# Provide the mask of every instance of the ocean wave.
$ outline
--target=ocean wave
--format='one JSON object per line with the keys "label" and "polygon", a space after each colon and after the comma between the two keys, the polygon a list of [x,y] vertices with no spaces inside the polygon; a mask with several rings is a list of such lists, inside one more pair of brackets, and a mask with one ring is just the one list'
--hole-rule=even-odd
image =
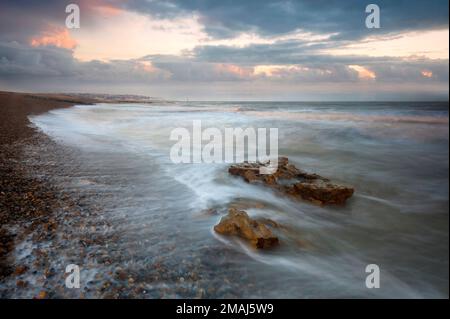
{"label": "ocean wave", "polygon": [[423,124],[449,124],[449,120],[448,116],[424,116],[402,115],[382,115],[362,114],[346,113],[342,112],[328,113],[296,112],[298,113],[281,111],[245,111],[240,110],[236,111],[247,115],[256,117],[277,119],[305,121],[339,121],[362,122],[400,123]]}

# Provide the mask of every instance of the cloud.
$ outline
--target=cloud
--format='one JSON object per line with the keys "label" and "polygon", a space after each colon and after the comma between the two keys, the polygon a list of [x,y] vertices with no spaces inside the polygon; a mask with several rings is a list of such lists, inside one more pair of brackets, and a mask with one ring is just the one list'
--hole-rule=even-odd
{"label": "cloud", "polygon": [[[65,22],[67,15],[65,11],[66,6],[72,2],[68,2],[57,0],[44,0],[40,1],[26,0],[2,0],[0,14],[0,41],[15,41],[21,43],[26,43],[30,41],[30,38],[38,36],[44,32],[49,32],[49,26],[60,29],[65,28]],[[82,25],[85,28],[95,26],[99,17],[119,14],[122,10],[120,6],[121,1],[107,0],[79,0],[74,2],[80,6]]]}
{"label": "cloud", "polygon": [[123,82],[132,83],[164,80],[170,76],[166,71],[153,67],[138,60],[115,60],[106,62],[96,60],[85,62],[75,59],[71,50],[54,46],[32,47],[15,42],[11,43],[0,42],[0,77],[7,78],[12,81],[27,78],[39,78],[40,81],[57,79],[60,81],[82,81],[108,83],[109,82]]}
{"label": "cloud", "polygon": [[68,30],[69,29],[50,26],[50,28],[39,35],[31,38],[30,42],[31,46],[35,47],[40,46],[48,46],[50,45],[62,48],[73,49],[77,46],[77,42],[72,38]]}
{"label": "cloud", "polygon": [[357,72],[358,76],[358,78],[363,79],[370,79],[368,80],[376,79],[377,77],[376,73],[365,67],[358,65],[349,65],[348,67],[353,70]]}
{"label": "cloud", "polygon": [[[367,96],[373,90],[389,91],[395,88],[417,94],[423,89],[429,94],[448,95],[448,58],[441,58],[448,49],[443,42],[439,47],[435,44],[448,29],[448,1],[435,0],[425,1],[377,1],[381,9],[381,30],[368,30],[364,25],[366,2],[354,0],[242,1],[223,0],[219,1],[184,0],[157,1],[129,1],[80,0],[82,29],[76,31],[64,29],[65,3],[51,0],[41,1],[3,1],[0,16],[0,84],[10,87],[34,81],[35,87],[60,88],[71,91],[83,85],[117,91],[117,88],[140,89],[159,88],[164,92],[193,92],[208,87],[224,95],[245,94],[246,89],[256,94],[295,96],[299,91],[323,95],[323,90],[330,89],[337,97],[340,89],[352,98],[361,87],[361,96]],[[417,46],[407,46],[414,40],[423,46],[417,54]],[[433,37],[424,36],[426,30],[436,30]],[[374,46],[379,48],[376,55],[371,55]],[[408,38],[412,31],[418,37]]]}
{"label": "cloud", "polygon": [[[364,23],[366,15],[365,11],[366,1],[356,0],[294,0],[288,1],[270,0],[266,1],[252,0],[211,0],[207,1],[195,0],[156,0],[152,1],[128,1],[124,4],[127,8],[159,17],[172,17],[185,14],[197,13],[200,17],[206,32],[215,38],[228,38],[233,37],[237,34],[250,31],[265,35],[283,34],[299,29],[319,33],[339,32],[334,39],[339,40],[356,39],[366,37],[368,33]],[[381,9],[382,28],[378,30],[371,30],[372,34],[394,33],[409,30],[439,29],[448,27],[448,0],[410,1],[401,1],[379,0],[377,2]]]}
{"label": "cloud", "polygon": [[0,42],[0,76],[16,78],[27,76],[49,77],[54,76],[69,76],[74,74],[74,70],[75,62],[72,57],[72,52],[66,49],[54,47],[32,47],[14,42],[8,43]]}
{"label": "cloud", "polygon": [[[83,62],[74,58],[71,50],[54,46],[32,47],[17,43],[0,43],[0,77],[7,77],[13,80],[26,77],[40,77],[40,80],[47,78],[52,79],[106,83],[118,82],[127,83],[172,83],[176,82],[183,83],[189,82],[194,83],[239,81],[249,81],[319,83],[330,82],[339,83],[372,80],[386,83],[400,81],[407,83],[420,83],[425,81],[448,82],[448,60],[412,59],[328,56],[303,55],[301,60],[296,63],[265,64],[265,53],[251,57],[247,50],[252,52],[252,48],[240,48],[244,52],[238,56],[247,56],[246,62],[228,57],[224,59],[219,57],[215,60],[202,60],[199,56],[185,57],[164,55],[147,56],[139,59],[104,61],[95,60]],[[425,77],[424,74],[433,74]]]}
{"label": "cloud", "polygon": [[433,73],[432,71],[424,70],[421,72],[422,76],[423,76],[427,78],[431,78],[433,77]]}

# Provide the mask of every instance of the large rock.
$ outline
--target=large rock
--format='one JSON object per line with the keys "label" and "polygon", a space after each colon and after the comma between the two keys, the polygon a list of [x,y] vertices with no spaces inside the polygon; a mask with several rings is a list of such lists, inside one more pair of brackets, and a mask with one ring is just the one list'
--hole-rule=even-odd
{"label": "large rock", "polygon": [[288,195],[310,201],[321,205],[330,204],[340,205],[345,203],[353,194],[355,190],[351,187],[333,183],[328,179],[316,174],[311,174],[301,170],[289,163],[288,158],[284,157],[280,157],[278,161],[278,168],[276,172],[272,174],[260,174],[260,167],[269,165],[266,163],[244,163],[233,165],[229,168],[229,173],[233,175],[240,176],[248,183],[260,183],[278,190]]}
{"label": "large rock", "polygon": [[353,188],[341,185],[335,184],[325,181],[317,179],[312,182],[300,182],[295,184],[289,188],[285,188],[286,192],[299,197],[302,199],[311,201],[319,204],[340,205],[344,204],[348,198],[352,196],[354,192]]}
{"label": "large rock", "polygon": [[265,225],[261,222],[251,219],[245,211],[240,211],[234,208],[230,208],[227,215],[223,217],[218,224],[213,228],[218,234],[237,236],[246,240],[257,248],[269,248],[276,245],[280,242],[277,237],[273,235],[272,231]]}

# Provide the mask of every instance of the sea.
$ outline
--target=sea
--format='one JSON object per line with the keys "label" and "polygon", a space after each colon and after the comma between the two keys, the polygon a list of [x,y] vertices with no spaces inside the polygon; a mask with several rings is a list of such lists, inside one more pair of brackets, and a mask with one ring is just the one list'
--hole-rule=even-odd
{"label": "sea", "polygon": [[[92,199],[118,235],[114,245],[101,248],[111,253],[113,264],[94,263],[85,271],[109,273],[119,266],[139,276],[135,279],[146,289],[143,298],[449,298],[449,102],[190,102],[157,102],[149,104],[112,104],[78,105],[30,117],[32,124],[59,144],[76,151],[76,158],[65,164],[70,178],[54,178],[59,187],[74,192],[88,191],[99,195]],[[217,128],[221,133],[227,128],[278,128],[278,153],[300,169],[326,177],[338,183],[353,186],[356,193],[342,206],[322,206],[286,197],[262,185],[250,184],[228,173],[229,163],[175,163],[169,154],[177,141],[170,138],[174,129],[183,128],[192,133],[194,121],[201,121],[202,129]],[[279,248],[259,251],[238,238],[219,235],[212,229],[227,212],[229,205],[242,205],[251,218],[269,218],[281,226],[273,232],[280,238]],[[379,289],[366,286],[368,264],[379,268]],[[90,283],[82,277],[82,289],[88,290]],[[89,297],[99,297],[93,289]]]}

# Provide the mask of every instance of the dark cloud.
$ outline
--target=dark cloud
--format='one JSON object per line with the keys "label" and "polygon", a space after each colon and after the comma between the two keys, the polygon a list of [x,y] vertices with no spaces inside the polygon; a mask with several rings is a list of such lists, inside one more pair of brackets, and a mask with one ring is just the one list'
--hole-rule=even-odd
{"label": "dark cloud", "polygon": [[71,50],[51,46],[41,47],[30,47],[26,45],[15,42],[11,43],[6,43],[0,42],[0,78],[6,78],[12,81],[24,78],[32,78],[40,81],[57,79],[61,81],[72,80],[94,82],[145,82],[158,80],[162,80],[168,76],[164,71],[156,69],[150,71],[145,69],[145,66],[137,60],[116,60],[105,62],[96,60],[85,62],[80,61],[74,58]]}
{"label": "dark cloud", "polygon": [[72,56],[72,52],[68,50],[52,47],[42,47],[34,48],[15,42],[4,43],[0,41],[0,76],[16,77],[27,76],[70,76],[74,74],[75,66],[75,61]]}
{"label": "dark cloud", "polygon": [[[254,32],[264,36],[284,34],[298,29],[318,33],[336,33],[333,40],[352,40],[359,39],[372,35],[388,34],[403,31],[448,28],[448,0],[374,0],[381,7],[381,29],[365,29],[365,6],[371,1],[361,0],[264,0],[154,0],[150,1],[142,0],[121,1],[117,0],[80,0],[75,2],[81,7],[83,25],[95,24],[96,14],[92,9],[97,6],[108,6],[124,8],[157,17],[168,18],[197,14],[206,32],[211,36],[218,38],[226,38],[233,37],[242,32]],[[39,1],[25,0],[2,0],[0,14],[0,40],[22,42],[46,27],[50,23],[62,26],[66,18],[65,7],[70,1],[48,0]]]}
{"label": "dark cloud", "polygon": [[2,0],[0,6],[0,41],[14,41],[22,43],[28,43],[31,37],[39,34],[43,31],[47,31],[51,27],[65,27],[65,22],[67,15],[65,9],[68,4],[76,3],[80,8],[82,26],[87,27],[95,25],[99,14],[93,8],[99,6],[107,6],[118,7],[122,4],[120,0],[82,0],[72,1],[50,0],[35,1],[31,0]]}
{"label": "dark cloud", "polygon": [[265,35],[271,35],[287,33],[297,29],[321,33],[338,33],[335,39],[354,39],[364,37],[370,34],[391,33],[408,30],[444,28],[448,26],[448,0],[419,0],[413,1],[395,0],[379,0],[374,2],[381,7],[381,18],[382,28],[378,30],[365,28],[365,6],[371,2],[360,0],[293,0],[289,1],[271,0],[264,1],[256,0],[210,0],[206,1],[198,0],[172,0],[138,1],[127,1],[125,5],[130,9],[160,17],[170,17],[195,13],[199,15],[206,31],[212,36],[219,38],[225,38],[234,36],[238,33],[252,31]]}

